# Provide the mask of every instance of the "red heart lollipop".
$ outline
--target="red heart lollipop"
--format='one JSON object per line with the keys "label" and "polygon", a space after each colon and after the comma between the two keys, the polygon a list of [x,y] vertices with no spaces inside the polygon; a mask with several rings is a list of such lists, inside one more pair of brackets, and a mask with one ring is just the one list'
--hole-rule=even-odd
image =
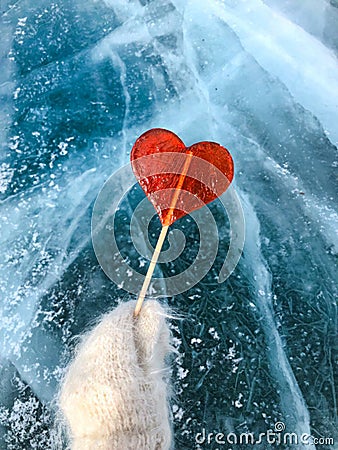
{"label": "red heart lollipop", "polygon": [[180,138],[172,132],[164,129],[156,128],[148,131],[141,135],[134,144],[131,154],[131,162],[134,173],[139,183],[156,210],[163,225],[169,225],[181,217],[193,211],[214,200],[226,190],[233,179],[234,167],[232,158],[227,149],[214,142],[199,142],[187,148]]}

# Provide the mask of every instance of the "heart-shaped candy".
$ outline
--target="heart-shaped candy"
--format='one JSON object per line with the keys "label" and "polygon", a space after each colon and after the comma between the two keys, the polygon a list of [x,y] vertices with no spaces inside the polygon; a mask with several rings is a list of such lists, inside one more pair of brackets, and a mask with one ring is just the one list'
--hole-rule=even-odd
{"label": "heart-shaped candy", "polygon": [[155,208],[163,225],[169,225],[178,219],[211,202],[224,193],[232,181],[234,172],[233,160],[227,149],[214,142],[200,142],[187,147],[177,135],[165,129],[155,128],[146,132],[139,137],[132,148],[131,157],[131,162],[134,173],[143,190]]}

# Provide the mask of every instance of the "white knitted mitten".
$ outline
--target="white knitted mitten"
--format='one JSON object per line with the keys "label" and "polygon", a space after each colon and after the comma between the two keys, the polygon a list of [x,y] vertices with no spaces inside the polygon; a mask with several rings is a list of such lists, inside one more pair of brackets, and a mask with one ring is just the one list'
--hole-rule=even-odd
{"label": "white knitted mitten", "polygon": [[70,365],[63,381],[60,396],[60,406],[68,422],[72,443],[72,450],[164,450],[171,448],[172,436],[168,406],[168,387],[163,378],[165,372],[164,357],[170,350],[170,333],[165,320],[165,312],[157,301],[147,301],[136,319],[132,316],[136,302],[130,301],[119,306],[110,313],[104,316],[102,320],[83,340],[79,346],[74,360]]}

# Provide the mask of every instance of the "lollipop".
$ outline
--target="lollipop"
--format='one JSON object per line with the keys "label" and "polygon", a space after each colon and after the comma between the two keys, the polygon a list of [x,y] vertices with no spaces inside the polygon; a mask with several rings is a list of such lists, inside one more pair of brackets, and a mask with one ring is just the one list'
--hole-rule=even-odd
{"label": "lollipop", "polygon": [[172,132],[164,129],[156,128],[148,131],[141,135],[134,144],[131,154],[131,164],[135,175],[144,192],[155,208],[162,224],[162,228],[145,278],[138,298],[134,313],[135,317],[139,314],[167,233],[169,228],[175,221],[214,200],[225,192],[233,179],[234,169],[233,160],[227,149],[216,143],[207,141],[194,144],[187,148],[182,140]]}

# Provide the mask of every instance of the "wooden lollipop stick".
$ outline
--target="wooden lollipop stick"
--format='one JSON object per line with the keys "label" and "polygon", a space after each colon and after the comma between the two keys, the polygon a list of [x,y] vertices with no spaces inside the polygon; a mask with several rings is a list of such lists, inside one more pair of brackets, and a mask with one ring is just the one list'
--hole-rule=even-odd
{"label": "wooden lollipop stick", "polygon": [[168,225],[163,225],[152,257],[141,291],[138,298],[134,313],[135,318],[139,314],[147,291],[157,262],[162,247],[169,227]]}
{"label": "wooden lollipop stick", "polygon": [[165,239],[170,223],[173,214],[178,200],[179,195],[191,161],[193,153],[188,150],[186,159],[176,187],[170,207],[165,222],[162,227],[153,255],[142,286],[141,291],[138,298],[134,312],[134,316],[137,317],[142,307],[143,302],[149,286],[153,273]]}

